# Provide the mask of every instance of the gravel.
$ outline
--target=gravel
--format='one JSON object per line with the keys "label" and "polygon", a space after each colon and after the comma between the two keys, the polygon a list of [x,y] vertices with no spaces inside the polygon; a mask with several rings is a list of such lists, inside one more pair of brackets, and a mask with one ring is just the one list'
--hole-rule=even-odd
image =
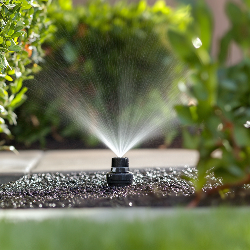
{"label": "gravel", "polygon": [[[43,173],[26,175],[16,181],[0,185],[0,208],[4,209],[17,208],[67,208],[72,207],[76,208],[83,207],[124,207],[145,206],[154,207],[185,206],[194,199],[195,190],[190,178],[195,179],[197,174],[195,169],[186,167],[182,169],[173,169],[169,168],[136,170],[132,171],[134,175],[134,180],[132,186],[122,187],[109,187],[106,182],[106,172],[84,172],[62,173]],[[215,195],[201,202],[200,205],[204,206],[218,205],[222,203],[228,202],[232,204],[239,204],[239,200],[245,205],[248,201],[250,187],[246,186],[244,190],[244,195],[236,196],[236,190],[232,191],[225,194],[223,200],[219,195]],[[221,184],[220,181],[209,175],[206,190]]]}

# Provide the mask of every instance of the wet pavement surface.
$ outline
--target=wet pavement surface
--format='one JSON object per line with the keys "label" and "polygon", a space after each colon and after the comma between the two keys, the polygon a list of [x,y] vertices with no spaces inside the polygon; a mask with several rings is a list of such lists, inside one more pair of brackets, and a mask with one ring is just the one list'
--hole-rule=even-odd
{"label": "wet pavement surface", "polygon": [[[73,207],[77,208],[82,207],[133,207],[137,206],[160,207],[185,206],[194,199],[195,190],[189,178],[196,178],[196,170],[193,168],[174,169],[170,168],[162,169],[142,169],[132,171],[134,175],[134,181],[131,186],[123,187],[109,187],[106,182],[106,172],[90,172],[56,173],[43,173],[26,175],[16,181],[0,185],[0,208],[4,209],[17,208],[64,208]],[[244,189],[234,190],[223,195],[223,197],[217,194],[201,201],[200,206],[207,206],[225,204],[240,205],[250,204],[250,187],[246,185]],[[209,189],[220,184],[220,181],[209,175],[206,188]]]}

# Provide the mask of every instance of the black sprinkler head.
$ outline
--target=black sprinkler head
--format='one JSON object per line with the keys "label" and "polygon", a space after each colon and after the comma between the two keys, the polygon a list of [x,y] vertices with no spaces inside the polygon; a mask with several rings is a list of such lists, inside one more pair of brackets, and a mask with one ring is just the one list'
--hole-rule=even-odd
{"label": "black sprinkler head", "polygon": [[122,186],[131,185],[133,180],[133,175],[129,170],[129,160],[126,156],[125,158],[115,157],[116,158],[112,158],[112,163],[111,170],[112,171],[107,173],[107,182],[109,186]]}

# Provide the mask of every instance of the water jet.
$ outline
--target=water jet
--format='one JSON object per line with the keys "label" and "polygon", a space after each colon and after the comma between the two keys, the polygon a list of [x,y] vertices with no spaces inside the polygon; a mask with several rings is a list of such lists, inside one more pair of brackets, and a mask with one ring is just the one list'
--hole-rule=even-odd
{"label": "water jet", "polygon": [[107,176],[107,182],[109,186],[122,186],[131,185],[133,180],[133,176],[132,172],[129,171],[129,159],[126,157],[115,157],[113,158],[112,159],[111,168],[111,172],[108,172],[106,176]]}

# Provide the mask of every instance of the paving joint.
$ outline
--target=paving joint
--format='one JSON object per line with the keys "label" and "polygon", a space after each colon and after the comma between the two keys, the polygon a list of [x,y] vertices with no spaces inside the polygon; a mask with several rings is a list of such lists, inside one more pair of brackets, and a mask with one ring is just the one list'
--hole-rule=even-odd
{"label": "paving joint", "polygon": [[24,174],[29,174],[37,167],[44,156],[45,152],[44,151],[40,151],[42,152],[35,158],[28,163],[24,171]]}

